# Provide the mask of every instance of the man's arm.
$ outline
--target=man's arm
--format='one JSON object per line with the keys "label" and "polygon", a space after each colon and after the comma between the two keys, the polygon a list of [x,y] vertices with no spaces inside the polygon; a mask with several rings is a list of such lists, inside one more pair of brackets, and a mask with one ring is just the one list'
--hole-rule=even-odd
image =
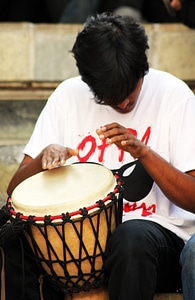
{"label": "man's arm", "polygon": [[78,151],[77,149],[73,149],[66,147],[60,146],[62,145],[51,144],[42,150],[40,154],[34,159],[31,157],[27,155],[25,155],[18,169],[12,178],[8,186],[7,191],[8,196],[12,196],[11,195],[15,187],[19,184],[24,180],[31,176],[36,174],[47,169],[51,169],[57,166],[62,166],[65,164],[66,160],[75,155],[78,155]]}
{"label": "man's arm", "polygon": [[146,145],[139,140],[127,129],[117,123],[111,123],[113,124],[108,124],[102,127],[96,131],[102,141],[105,138],[108,144],[116,144],[120,148],[125,151],[130,153],[132,157],[139,159],[148,173],[153,179],[168,199],[178,206],[194,213],[195,211],[195,170],[190,170],[186,173],[180,171],[173,166]]}

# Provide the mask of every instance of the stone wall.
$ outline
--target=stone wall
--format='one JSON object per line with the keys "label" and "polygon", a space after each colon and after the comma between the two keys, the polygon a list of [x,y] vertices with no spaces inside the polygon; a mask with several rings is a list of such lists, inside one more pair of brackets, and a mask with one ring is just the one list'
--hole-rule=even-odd
{"label": "stone wall", "polygon": [[[21,81],[60,81],[78,73],[70,51],[74,42],[76,35],[81,28],[81,25],[72,25],[60,24],[56,25],[23,23],[0,23],[0,78],[0,82]],[[168,71],[185,80],[195,79],[195,60],[192,58],[195,47],[195,37],[194,30],[188,28],[180,24],[144,24],[149,40],[150,47],[149,54],[149,59],[151,67],[159,68]]]}

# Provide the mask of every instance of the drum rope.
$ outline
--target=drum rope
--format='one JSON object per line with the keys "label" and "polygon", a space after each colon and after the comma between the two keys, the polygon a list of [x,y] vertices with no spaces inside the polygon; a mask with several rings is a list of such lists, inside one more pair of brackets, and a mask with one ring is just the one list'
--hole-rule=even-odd
{"label": "drum rope", "polygon": [[[68,213],[66,213],[66,215],[63,213],[59,215],[52,216],[52,215],[40,217],[30,215],[30,216],[23,215],[22,213],[16,213],[13,207],[12,206],[12,201],[11,197],[8,197],[6,205],[6,209],[7,207],[9,211],[9,217],[12,216],[12,218],[18,214],[19,216],[22,220],[34,222],[39,221],[47,222],[46,218],[47,219],[48,217],[48,222],[65,218],[69,219],[82,213],[84,208]],[[117,175],[114,176],[116,176],[117,184],[115,187],[114,191],[110,193],[103,199],[100,201],[107,202],[108,200],[112,200],[112,195],[115,194],[113,195],[119,194],[119,199],[123,191],[123,181],[119,179]],[[98,201],[96,201],[96,203],[87,207],[88,212],[89,211],[95,208],[100,208],[98,204]]]}
{"label": "drum rope", "polygon": [[7,212],[6,206],[3,206],[0,210],[0,229],[1,227],[1,226],[5,224],[9,219],[9,216]]}
{"label": "drum rope", "polygon": [[19,218],[18,217],[14,223],[7,223],[2,226],[0,232],[0,244],[2,244],[6,242],[6,241],[14,236],[16,236],[21,233],[26,229],[27,226],[28,225]]}
{"label": "drum rope", "polygon": [[[84,216],[81,222],[75,221],[71,221],[71,223],[77,236],[79,240],[79,257],[75,259],[68,244],[64,239],[65,231],[64,226],[62,226],[63,230],[64,231],[60,232],[59,228],[62,227],[57,224],[53,223],[47,219],[46,224],[39,227],[37,223],[36,226],[45,240],[47,249],[48,257],[45,259],[44,255],[34,239],[32,233],[30,234],[32,240],[33,250],[39,259],[41,263],[46,263],[52,273],[49,275],[55,283],[58,282],[59,278],[53,269],[52,266],[57,260],[64,270],[66,281],[72,286],[66,290],[70,291],[81,291],[81,282],[83,282],[83,289],[88,290],[92,288],[92,286],[99,286],[98,281],[102,281],[101,277],[103,276],[103,270],[95,270],[95,259],[99,256],[103,256],[104,250],[101,245],[98,239],[99,234],[100,222],[100,212],[104,212],[106,220],[107,226],[104,230],[108,230],[108,236],[112,234],[110,229],[112,216],[116,210],[115,208],[113,213],[112,204],[109,208],[105,209],[106,207],[102,200],[99,201],[101,208],[99,212],[95,217],[97,218],[97,230],[93,222],[93,218],[88,215],[86,209],[82,210]],[[57,254],[49,239],[47,231],[48,229],[48,224],[53,227],[62,241],[64,259],[60,259]],[[93,252],[90,256],[86,246],[83,241],[83,225],[86,219],[90,223],[91,229],[94,235],[95,241]],[[65,267],[68,263],[74,263],[78,270],[77,278],[76,283],[74,278],[68,272]],[[91,266],[90,272],[88,274],[84,274],[82,270],[82,263],[86,258]],[[116,197],[112,194],[113,201],[116,201]],[[86,256],[83,259],[82,255],[82,250]],[[59,284],[60,289],[65,287],[63,285]],[[95,281],[96,283],[91,284],[90,281],[91,280]],[[71,258],[67,259],[67,253],[68,253]],[[97,248],[100,251],[97,255]],[[48,276],[46,273],[45,276]],[[87,276],[87,279],[84,277]]]}

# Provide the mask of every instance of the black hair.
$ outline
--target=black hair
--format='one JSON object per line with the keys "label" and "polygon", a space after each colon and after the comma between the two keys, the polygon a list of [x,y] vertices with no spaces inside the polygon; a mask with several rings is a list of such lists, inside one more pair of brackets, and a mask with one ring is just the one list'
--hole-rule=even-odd
{"label": "black hair", "polygon": [[144,29],[139,23],[127,16],[121,16],[110,13],[103,13],[88,17],[83,29],[78,35],[72,50],[78,69],[83,81],[87,83],[92,91],[98,103],[104,103],[110,105],[117,105],[129,96],[137,86],[139,79],[143,77],[147,72],[149,67],[146,52],[149,47],[148,44],[148,39]]}

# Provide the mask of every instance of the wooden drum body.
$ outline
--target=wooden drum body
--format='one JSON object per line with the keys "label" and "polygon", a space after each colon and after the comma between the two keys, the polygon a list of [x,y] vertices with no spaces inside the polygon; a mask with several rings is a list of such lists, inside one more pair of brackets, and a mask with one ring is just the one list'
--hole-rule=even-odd
{"label": "wooden drum body", "polygon": [[26,229],[24,233],[44,276],[48,278],[53,286],[58,290],[62,290],[66,293],[71,293],[89,290],[92,288],[101,286],[104,282],[105,278],[104,270],[103,266],[105,253],[108,240],[114,230],[121,221],[122,213],[122,193],[121,182],[114,177],[111,171],[101,165],[89,163],[79,163],[39,173],[27,179],[17,186],[13,192],[12,197],[8,199],[7,206],[9,210],[11,221],[15,222],[19,219],[26,223]]}

